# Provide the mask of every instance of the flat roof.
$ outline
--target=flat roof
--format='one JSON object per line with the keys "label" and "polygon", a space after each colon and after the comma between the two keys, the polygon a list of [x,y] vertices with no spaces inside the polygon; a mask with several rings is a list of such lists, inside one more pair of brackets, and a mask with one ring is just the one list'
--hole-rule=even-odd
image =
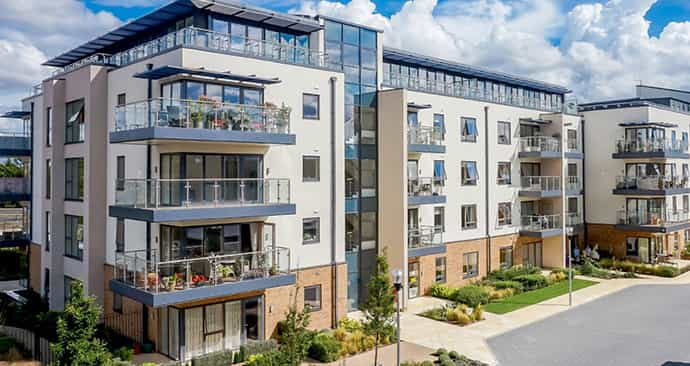
{"label": "flat roof", "polygon": [[572,92],[568,88],[554,84],[544,82],[512,75],[505,73],[493,71],[478,67],[419,54],[411,52],[388,47],[384,47],[383,52],[383,56],[384,60],[416,65],[434,69],[452,72],[474,77],[488,79],[548,92],[562,94],[566,94]]}

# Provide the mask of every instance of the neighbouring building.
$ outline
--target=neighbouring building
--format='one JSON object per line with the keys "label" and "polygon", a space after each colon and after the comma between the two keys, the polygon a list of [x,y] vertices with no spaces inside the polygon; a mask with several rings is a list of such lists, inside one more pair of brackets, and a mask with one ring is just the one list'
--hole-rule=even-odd
{"label": "neighbouring building", "polygon": [[582,171],[582,133],[575,107],[565,102],[568,88],[383,47],[381,31],[324,16],[295,16],[226,1],[178,0],[44,63],[57,69],[25,103],[32,103],[34,179],[32,247],[41,254],[33,270],[37,291],[48,297],[51,309],[63,309],[71,282],[79,280],[104,308],[106,325],[137,341],[153,343],[156,351],[181,360],[272,336],[289,305],[311,305],[313,328],[329,328],[366,298],[369,278],[378,253],[387,255],[392,267],[405,270],[409,297],[425,294],[433,283],[461,284],[480,279],[487,271],[516,264],[558,267],[565,265],[567,240],[581,241]]}

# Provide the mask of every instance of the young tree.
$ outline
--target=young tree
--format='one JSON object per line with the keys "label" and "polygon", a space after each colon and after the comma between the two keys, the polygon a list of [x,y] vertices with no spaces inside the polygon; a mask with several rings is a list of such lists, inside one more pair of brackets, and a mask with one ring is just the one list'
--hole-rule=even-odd
{"label": "young tree", "polygon": [[284,365],[296,366],[300,365],[307,355],[312,340],[311,333],[307,328],[310,322],[309,306],[305,306],[302,311],[298,311],[296,305],[292,305],[286,314],[286,318],[281,322],[280,331],[280,347],[282,362]]}
{"label": "young tree", "polygon": [[394,315],[396,310],[395,305],[395,297],[392,284],[390,277],[388,264],[385,256],[378,256],[375,267],[368,285],[368,300],[360,307],[365,316],[364,328],[366,332],[374,336],[376,341],[375,345],[374,366],[377,366],[378,360],[378,349],[385,335],[390,335],[393,329]]}
{"label": "young tree", "polygon": [[75,281],[71,285],[69,303],[65,306],[65,310],[60,316],[57,322],[57,342],[50,345],[55,354],[58,366],[94,366],[108,364],[113,360],[104,342],[95,337],[96,329],[101,310],[95,302],[95,296],[85,296],[82,283]]}

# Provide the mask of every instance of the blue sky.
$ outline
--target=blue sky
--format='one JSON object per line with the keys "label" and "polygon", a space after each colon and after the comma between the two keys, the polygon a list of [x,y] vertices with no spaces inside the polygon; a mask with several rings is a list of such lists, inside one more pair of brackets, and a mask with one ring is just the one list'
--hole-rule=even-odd
{"label": "blue sky", "polygon": [[[690,20],[690,0],[660,0],[649,11],[646,16],[647,20],[651,21],[650,31],[649,32],[651,36],[658,36],[665,26],[667,24],[672,21],[686,21]],[[113,3],[113,0],[86,0],[87,7],[95,11],[104,10],[112,13],[123,20],[132,19],[155,9],[155,6],[149,7],[125,7],[102,5]],[[399,10],[405,0],[375,0],[379,12],[385,16],[389,16]],[[278,6],[270,6],[273,10],[285,11],[294,6],[288,4],[299,2],[297,0],[271,1],[259,0],[266,7],[272,3],[278,3]],[[560,3],[562,8],[567,10],[580,3],[589,3],[594,1],[572,0],[553,0]],[[151,3],[159,4],[168,2],[164,0],[151,0]],[[439,3],[442,3],[450,0],[440,0]],[[553,42],[558,43],[559,39],[554,39]],[[452,0],[462,2],[464,0]],[[250,3],[256,3],[256,1],[250,1]]]}

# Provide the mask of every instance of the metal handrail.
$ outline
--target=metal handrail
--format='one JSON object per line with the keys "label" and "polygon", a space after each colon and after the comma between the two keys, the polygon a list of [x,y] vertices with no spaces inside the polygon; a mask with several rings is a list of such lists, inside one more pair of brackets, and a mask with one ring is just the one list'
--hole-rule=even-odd
{"label": "metal handrail", "polygon": [[526,191],[561,191],[561,177],[557,176],[522,176],[521,179],[521,190]]}
{"label": "metal handrail", "polygon": [[562,228],[562,218],[560,214],[552,214],[550,215],[527,215],[521,217],[521,229],[528,231],[542,231]]}
{"label": "metal handrail", "polygon": [[634,211],[629,212],[623,208],[616,211],[618,224],[633,225],[644,225],[657,226],[672,223],[680,223],[690,221],[690,213],[683,211],[674,211],[670,209],[652,209],[640,212]]}
{"label": "metal handrail", "polygon": [[438,246],[443,244],[443,234],[439,227],[424,225],[417,228],[408,228],[408,249],[414,249],[428,247]]}
{"label": "metal handrail", "polygon": [[656,152],[667,152],[688,153],[688,144],[682,140],[671,140],[659,138],[650,138],[648,139],[618,139],[615,143],[617,153],[630,153],[635,152],[639,153]]}
{"label": "metal handrail", "polygon": [[553,137],[543,136],[528,136],[524,137],[519,137],[520,145],[520,152],[561,152],[561,143],[559,139]]}
{"label": "metal handrail", "polygon": [[408,126],[408,144],[436,145],[443,145],[444,141],[444,134],[442,128],[435,126]]}
{"label": "metal handrail", "polygon": [[415,178],[408,178],[408,196],[440,196],[444,195],[445,189],[445,179],[438,177],[419,177]]}
{"label": "metal handrail", "polygon": [[655,176],[629,176],[616,176],[616,189],[628,189],[651,190],[676,189],[679,188],[690,188],[690,177],[684,176],[667,176],[663,175]]}

